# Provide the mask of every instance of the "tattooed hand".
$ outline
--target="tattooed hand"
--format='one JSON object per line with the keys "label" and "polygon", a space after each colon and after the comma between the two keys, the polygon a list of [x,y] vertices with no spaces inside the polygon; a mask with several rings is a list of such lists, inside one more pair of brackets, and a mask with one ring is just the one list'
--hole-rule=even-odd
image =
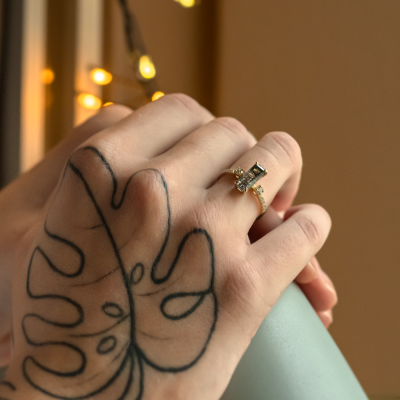
{"label": "tattooed hand", "polygon": [[[170,95],[150,104],[108,129],[91,137],[69,158],[56,191],[26,234],[19,253],[18,268],[13,273],[13,321],[14,357],[0,391],[0,397],[11,399],[94,399],[98,400],[147,399],[219,399],[244,351],[258,327],[282,292],[320,248],[328,235],[331,219],[320,206],[308,205],[289,208],[297,190],[301,167],[301,154],[297,144],[287,133],[270,133],[257,143],[242,125],[230,118],[215,119],[191,99],[181,95]],[[265,200],[277,209],[287,209],[283,223],[271,231],[265,222],[275,218],[273,207],[253,226],[250,244],[248,233],[260,211],[257,199],[251,194],[241,194],[234,188],[232,176],[218,177],[221,170],[232,165],[248,168],[256,161],[269,169],[269,176],[263,179]]]}

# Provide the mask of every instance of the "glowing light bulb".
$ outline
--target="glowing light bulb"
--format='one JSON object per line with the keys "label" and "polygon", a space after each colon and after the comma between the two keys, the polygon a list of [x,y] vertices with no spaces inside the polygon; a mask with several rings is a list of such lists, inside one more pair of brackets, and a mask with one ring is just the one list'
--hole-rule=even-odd
{"label": "glowing light bulb", "polygon": [[106,107],[115,104],[112,102],[107,102],[103,104],[103,107]]}
{"label": "glowing light bulb", "polygon": [[99,85],[105,85],[109,84],[112,80],[113,78],[112,74],[100,68],[96,68],[91,70],[90,75],[92,81]]}
{"label": "glowing light bulb", "polygon": [[152,97],[152,101],[153,101],[157,100],[165,95],[163,92],[159,91],[158,91],[154,93]]}
{"label": "glowing light bulb", "polygon": [[156,74],[156,70],[154,65],[150,57],[146,55],[144,55],[140,57],[139,62],[139,71],[142,77],[146,79],[150,79],[154,78]]}
{"label": "glowing light bulb", "polygon": [[55,79],[55,75],[53,71],[49,68],[45,68],[47,69],[42,70],[40,74],[40,79],[42,83],[47,85],[51,84],[54,80]]}
{"label": "glowing light bulb", "polygon": [[101,100],[97,97],[91,94],[85,93],[81,93],[78,97],[78,101],[81,106],[87,109],[96,110],[100,108],[102,104]]}
{"label": "glowing light bulb", "polygon": [[174,0],[180,3],[183,7],[188,8],[192,7],[196,5],[196,0]]}

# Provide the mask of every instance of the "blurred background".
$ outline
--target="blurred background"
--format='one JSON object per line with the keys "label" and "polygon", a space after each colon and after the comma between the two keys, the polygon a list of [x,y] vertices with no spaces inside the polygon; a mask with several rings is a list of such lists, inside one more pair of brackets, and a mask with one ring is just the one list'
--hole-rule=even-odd
{"label": "blurred background", "polygon": [[240,120],[258,137],[272,130],[285,130],[295,137],[302,147],[304,159],[303,180],[297,203],[314,202],[322,204],[332,215],[333,226],[330,238],[319,256],[320,263],[335,283],[339,298],[330,332],[368,394],[400,393],[400,183],[400,0],[350,0],[202,0],[200,4],[193,0],[127,0],[125,4],[117,0],[0,0],[1,47],[0,70],[0,168],[1,186],[6,184],[41,159],[47,151],[79,124],[109,102],[125,104],[135,109],[164,93],[183,92],[193,97],[218,116],[229,115]]}

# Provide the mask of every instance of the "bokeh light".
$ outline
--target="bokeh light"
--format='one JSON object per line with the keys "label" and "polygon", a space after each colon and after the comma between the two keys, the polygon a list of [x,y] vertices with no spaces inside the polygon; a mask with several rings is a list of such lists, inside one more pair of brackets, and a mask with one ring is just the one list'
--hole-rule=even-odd
{"label": "bokeh light", "polygon": [[197,2],[195,1],[197,0],[174,0],[180,3],[183,7],[188,8],[195,6]]}
{"label": "bokeh light", "polygon": [[112,74],[100,68],[96,68],[91,70],[90,75],[92,81],[99,85],[105,85],[109,84],[112,80],[113,78]]}
{"label": "bokeh light", "polygon": [[47,69],[42,70],[40,74],[40,79],[42,83],[47,85],[51,84],[54,80],[55,79],[55,75],[53,71],[49,68],[45,68]]}
{"label": "bokeh light", "polygon": [[146,79],[150,79],[154,78],[156,74],[156,70],[154,65],[150,57],[146,55],[144,55],[140,57],[139,62],[139,71],[142,77]]}
{"label": "bokeh light", "polygon": [[95,110],[99,109],[102,105],[102,101],[97,97],[91,94],[85,93],[81,93],[78,97],[78,101],[81,106],[87,109]]}
{"label": "bokeh light", "polygon": [[163,92],[159,91],[158,91],[154,93],[152,97],[152,101],[153,101],[157,100],[165,95]]}

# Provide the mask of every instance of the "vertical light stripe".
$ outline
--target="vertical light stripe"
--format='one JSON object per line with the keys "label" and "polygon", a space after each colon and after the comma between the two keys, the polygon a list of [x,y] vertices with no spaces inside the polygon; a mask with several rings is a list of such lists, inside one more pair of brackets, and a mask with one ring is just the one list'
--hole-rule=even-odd
{"label": "vertical light stripe", "polygon": [[20,166],[22,172],[30,168],[43,158],[44,152],[44,128],[45,106],[45,97],[44,86],[40,80],[40,73],[45,68],[46,46],[46,20],[47,0],[25,0],[23,7],[23,29],[22,62],[21,109],[21,140],[20,153],[21,157]]}
{"label": "vertical light stripe", "polygon": [[[102,32],[103,26],[103,0],[77,0],[77,34],[75,88],[77,93],[83,92],[92,94],[101,97],[101,88],[90,80],[90,72],[91,68],[102,65],[102,42],[103,36]],[[76,95],[75,102],[75,125],[79,124],[96,113],[96,110],[89,110],[82,107],[78,102]]]}

